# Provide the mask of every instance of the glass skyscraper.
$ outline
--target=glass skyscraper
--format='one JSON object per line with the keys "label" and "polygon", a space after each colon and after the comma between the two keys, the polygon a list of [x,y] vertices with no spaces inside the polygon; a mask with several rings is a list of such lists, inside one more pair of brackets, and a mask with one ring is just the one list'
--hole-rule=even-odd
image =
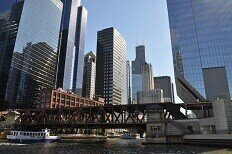
{"label": "glass skyscraper", "polygon": [[127,88],[127,104],[132,104],[132,94],[131,93],[132,89],[131,85],[132,81],[131,75],[132,76],[131,68],[131,64],[129,60],[126,62],[126,74],[127,80],[126,78]]}
{"label": "glass skyscraper", "polygon": [[5,86],[1,86],[1,91],[4,96],[5,101],[9,102],[11,106],[9,107],[20,107],[18,108],[27,107],[34,107],[38,101],[39,95],[39,90],[43,88],[51,88],[55,87],[56,81],[57,55],[59,35],[62,13],[62,4],[60,0],[25,0],[14,3],[10,12],[9,27],[6,37],[6,44],[4,48],[2,48],[4,52],[3,60],[1,66],[1,82],[4,81]]}
{"label": "glass skyscraper", "polygon": [[111,28],[104,29],[98,32],[97,39],[97,50],[96,73],[96,77],[95,96],[99,96],[104,98],[106,104],[125,104],[127,103],[127,99],[126,70],[126,43],[124,39],[121,35],[115,28],[111,27]]}
{"label": "glass skyscraper", "polygon": [[211,100],[222,97],[230,98],[232,91],[232,17],[232,1],[230,0],[167,0],[171,37],[176,83],[178,96],[185,102],[194,102],[204,100],[206,99]]}
{"label": "glass skyscraper", "polygon": [[86,9],[82,6],[80,6],[80,0],[62,0],[64,7],[63,11],[61,28],[60,39],[59,61],[57,81],[57,87],[63,88],[65,90],[69,90],[81,95],[82,84],[83,78],[84,57],[85,37],[87,21],[87,17],[88,13]]}
{"label": "glass skyscraper", "polygon": [[133,62],[132,60],[132,103],[137,103],[137,92],[142,90],[142,80],[141,69],[142,65],[146,62],[145,57],[145,46],[143,45],[138,45],[140,46],[136,46],[136,58]]}
{"label": "glass skyscraper", "polygon": [[81,95],[82,91],[83,80],[84,62],[84,57],[85,43],[85,39],[87,24],[87,20],[88,12],[84,6],[80,6],[81,7],[78,7],[77,26],[76,36],[75,41],[76,48],[74,66],[73,83],[72,90],[77,94]]}
{"label": "glass skyscraper", "polygon": [[0,108],[5,108],[9,105],[4,101],[6,90],[7,83],[10,67],[11,61],[12,59],[13,47],[15,43],[16,36],[15,33],[17,33],[19,22],[20,20],[23,3],[23,2],[18,3],[17,4],[18,0],[1,0],[0,3],[0,103]]}

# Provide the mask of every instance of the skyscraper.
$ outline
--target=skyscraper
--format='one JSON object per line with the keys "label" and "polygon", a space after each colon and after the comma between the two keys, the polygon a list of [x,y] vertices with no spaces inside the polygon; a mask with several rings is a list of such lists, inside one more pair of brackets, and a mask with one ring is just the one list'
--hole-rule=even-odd
{"label": "skyscraper", "polygon": [[131,66],[130,61],[127,61],[126,64],[126,73],[127,81],[126,79],[127,87],[127,104],[131,104],[132,102],[132,97],[131,93],[132,89],[131,84],[131,78],[132,80],[131,75],[132,75],[131,72]]}
{"label": "skyscraper", "polygon": [[172,84],[170,76],[160,76],[158,77],[154,77],[154,85],[156,89],[162,89],[163,91],[163,95],[165,103],[166,102],[170,102],[175,103],[174,97],[173,84]]}
{"label": "skyscraper", "polygon": [[163,103],[164,101],[163,94],[163,90],[156,87],[154,85],[153,69],[152,65],[145,62],[141,67],[142,86],[142,90],[138,91],[137,94],[137,102],[138,104],[153,103]]}
{"label": "skyscraper", "polygon": [[132,101],[135,103],[137,103],[137,92],[142,90],[142,83],[141,68],[142,66],[145,62],[145,47],[144,45],[140,45],[136,47],[136,58],[133,62],[132,60]]}
{"label": "skyscraper", "polygon": [[213,100],[217,98],[230,98],[232,91],[232,43],[231,39],[232,33],[232,19],[231,21],[232,4],[230,0],[210,0],[206,1],[188,0],[181,1],[177,0],[167,0],[172,45],[177,91],[178,96],[185,102],[195,102],[198,100],[202,101],[206,99]]}
{"label": "skyscraper", "polygon": [[121,35],[116,29],[111,27],[100,31],[98,32],[97,41],[97,51],[96,74],[96,86],[95,95],[98,96],[105,98],[105,103],[112,104],[124,104],[127,102],[126,77],[126,43],[124,39]]}
{"label": "skyscraper", "polygon": [[63,4],[64,4],[64,8],[62,16],[62,20],[60,38],[59,61],[57,80],[57,87],[60,87],[66,90],[70,90],[74,92],[77,92],[80,96],[81,94],[83,76],[84,54],[85,38],[87,19],[87,10],[82,6],[80,6],[80,0],[62,0]]}
{"label": "skyscraper", "polygon": [[151,90],[154,89],[154,85],[153,72],[152,65],[147,63],[144,63],[141,67],[142,84],[142,89],[143,91],[147,90]]}
{"label": "skyscraper", "polygon": [[96,70],[96,57],[92,51],[90,52],[85,55],[84,62],[84,67],[83,84],[83,97],[87,97],[88,98],[93,99],[95,94],[95,86]]}
{"label": "skyscraper", "polygon": [[14,3],[11,12],[10,19],[9,32],[6,38],[6,47],[3,49],[4,53],[3,60],[1,66],[1,78],[3,78],[3,84],[8,83],[1,87],[2,94],[7,102],[11,103],[12,107],[34,107],[38,102],[38,91],[42,88],[51,88],[55,87],[56,81],[57,55],[59,35],[62,13],[62,4],[60,0],[26,0]]}
{"label": "skyscraper", "polygon": [[87,20],[88,12],[84,6],[82,6],[78,7],[77,25],[77,29],[75,39],[76,39],[75,43],[76,47],[75,57],[74,66],[73,83],[72,90],[77,94],[81,95],[82,93],[83,72],[84,66],[84,57],[85,43],[85,39],[87,24]]}
{"label": "skyscraper", "polygon": [[14,45],[15,44],[16,36],[20,19],[23,5],[23,2],[19,2],[16,0],[1,0],[0,3],[0,82],[0,108],[7,108],[8,104],[5,100],[5,96],[8,78],[11,63]]}

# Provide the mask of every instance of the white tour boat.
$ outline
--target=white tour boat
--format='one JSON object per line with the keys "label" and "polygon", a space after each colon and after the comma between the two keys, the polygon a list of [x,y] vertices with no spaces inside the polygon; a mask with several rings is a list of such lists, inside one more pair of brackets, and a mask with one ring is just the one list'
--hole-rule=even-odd
{"label": "white tour boat", "polygon": [[55,142],[60,140],[60,137],[58,136],[50,136],[50,129],[42,129],[42,131],[38,132],[22,131],[11,131],[10,135],[7,135],[7,140],[12,143],[32,143],[47,142],[47,143],[51,142]]}

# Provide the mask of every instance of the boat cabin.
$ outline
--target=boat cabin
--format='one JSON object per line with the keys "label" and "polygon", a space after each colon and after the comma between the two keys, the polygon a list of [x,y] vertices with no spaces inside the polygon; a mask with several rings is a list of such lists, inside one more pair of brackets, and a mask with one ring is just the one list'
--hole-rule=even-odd
{"label": "boat cabin", "polygon": [[43,137],[51,135],[50,134],[50,130],[48,129],[44,129],[40,132],[34,132],[20,131],[11,131],[10,135],[15,136],[24,136],[27,137],[25,136],[32,137]]}

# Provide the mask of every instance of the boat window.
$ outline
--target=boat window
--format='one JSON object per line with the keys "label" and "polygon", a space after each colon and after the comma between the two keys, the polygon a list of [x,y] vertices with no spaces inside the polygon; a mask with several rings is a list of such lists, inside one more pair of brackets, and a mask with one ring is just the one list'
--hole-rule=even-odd
{"label": "boat window", "polygon": [[24,136],[26,136],[26,133],[23,133]]}

